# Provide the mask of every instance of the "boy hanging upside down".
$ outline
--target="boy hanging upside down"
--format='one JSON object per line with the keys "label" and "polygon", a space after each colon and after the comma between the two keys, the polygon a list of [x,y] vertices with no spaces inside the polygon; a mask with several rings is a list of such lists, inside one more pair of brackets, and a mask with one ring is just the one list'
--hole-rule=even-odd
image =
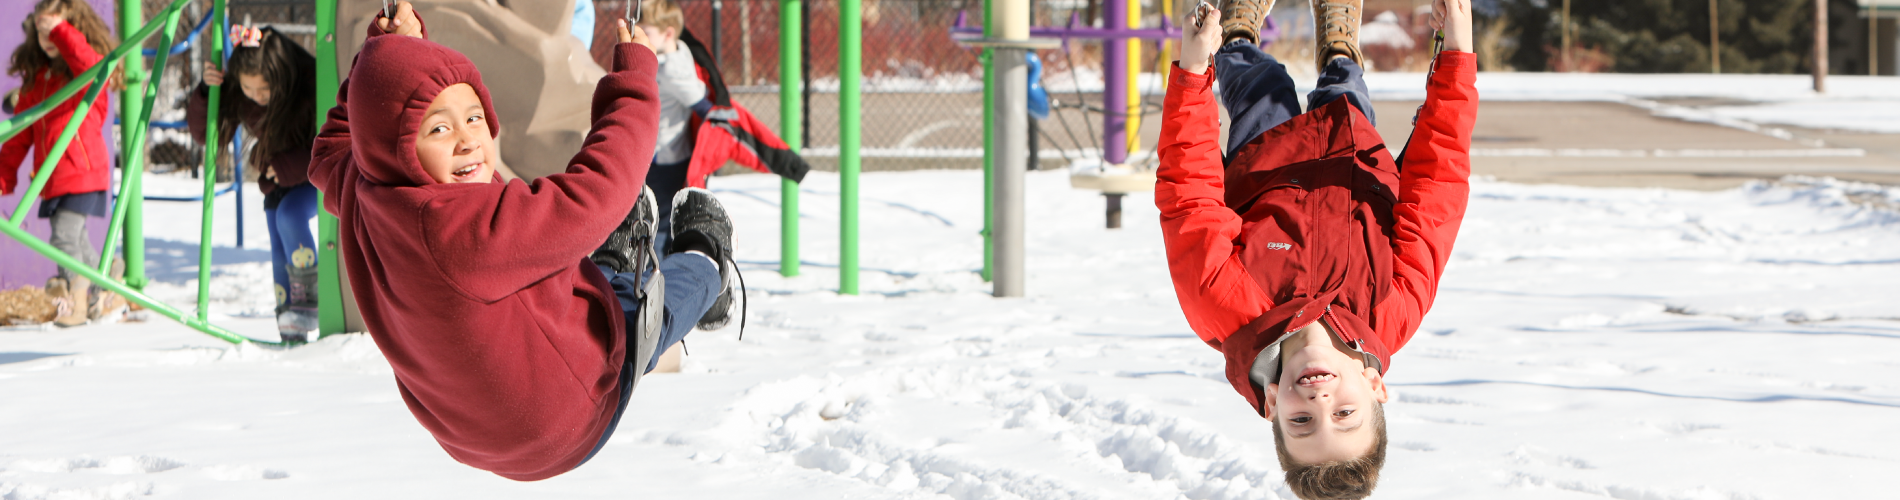
{"label": "boy hanging upside down", "polygon": [[[1470,137],[1478,105],[1471,40],[1470,0],[1434,0],[1432,25],[1444,34],[1444,51],[1437,56],[1408,147],[1397,162],[1376,132],[1357,41],[1362,0],[1312,0],[1317,27],[1319,81],[1304,115],[1285,67],[1258,47],[1259,28],[1274,0],[1221,0],[1220,8],[1184,24],[1184,37],[1165,100],[1156,194],[1173,282],[1186,317],[1198,336],[1224,354],[1229,382],[1273,427],[1277,454],[1291,489],[1303,499],[1359,499],[1371,494],[1383,463],[1387,441],[1382,404],[1388,399],[1383,379],[1393,355],[1412,337],[1430,306],[1464,214],[1468,192]],[[1217,144],[1220,124],[1212,83],[1233,120],[1225,155]]]}
{"label": "boy hanging upside down", "polygon": [[339,249],[364,321],[393,370],[403,398],[415,416],[454,460],[512,479],[539,481],[573,469],[599,451],[623,414],[633,387],[666,347],[684,337],[726,287],[721,268],[731,268],[731,223],[711,193],[693,188],[677,194],[665,258],[653,256],[657,208],[642,188],[657,136],[656,60],[643,35],[622,23],[612,73],[600,80],[592,102],[592,130],[564,172],[527,182],[502,180],[494,174],[496,117],[478,70],[459,52],[431,42],[409,3],[403,1],[392,18],[378,18],[315,142],[310,178],[327,195],[323,206],[340,219]]}

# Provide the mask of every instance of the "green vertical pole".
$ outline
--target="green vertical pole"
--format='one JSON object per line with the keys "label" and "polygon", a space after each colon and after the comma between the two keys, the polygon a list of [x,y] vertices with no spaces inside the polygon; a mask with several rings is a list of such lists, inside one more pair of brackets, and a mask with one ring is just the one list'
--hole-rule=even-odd
{"label": "green vertical pole", "polygon": [[[149,104],[143,97],[142,84],[151,76],[144,72],[144,59],[138,52],[132,52],[122,63],[124,87],[120,96],[120,120],[119,135],[121,142],[121,197],[117,204],[137,204],[141,198],[125,198],[129,191],[123,186],[136,184],[138,168],[133,163],[138,160],[136,153],[142,153],[144,143],[142,129],[148,123],[135,120]],[[129,42],[142,44],[142,40],[128,40],[127,36],[138,31],[143,25],[143,0],[119,0],[118,27],[122,46]],[[109,269],[113,260],[111,249],[115,235],[109,234],[100,255],[101,269]],[[169,46],[160,46],[158,57],[162,60],[169,50]],[[135,138],[134,129],[141,132]],[[171,35],[175,31],[168,31],[165,35]],[[115,225],[109,229],[116,229],[121,226]],[[129,243],[125,249],[131,250]]]}
{"label": "green vertical pole", "polygon": [[[983,101],[983,226],[981,231],[983,255],[980,275],[984,282],[991,282],[994,259],[994,250],[992,242],[995,154],[994,119],[996,76],[993,61],[994,49],[984,48],[981,53],[979,62],[984,72]],[[984,39],[993,39],[996,34],[989,3],[995,0],[985,0],[982,4]]]}
{"label": "green vertical pole", "polygon": [[[198,277],[197,319],[202,322],[208,321],[209,309],[209,281],[212,264],[213,220],[216,191],[216,159],[222,143],[218,137],[219,127],[209,125],[206,129],[202,174],[203,186],[200,250]],[[213,19],[207,40],[210,60],[221,64],[224,59],[224,30],[217,28],[224,25],[225,0],[213,0]],[[205,117],[220,117],[221,92],[210,92]]]}
{"label": "green vertical pole", "polygon": [[[120,94],[120,126],[121,154],[124,159],[133,149],[133,128],[139,125],[131,121],[140,114],[140,109],[144,107],[143,84],[149,75],[144,73],[144,58],[137,53],[132,53],[122,61],[123,87]],[[138,41],[129,41],[124,38],[143,27],[143,0],[119,0],[118,26],[122,45],[129,42],[142,44],[142,40]],[[160,47],[158,57],[163,58],[170,47]],[[108,259],[102,255],[102,260]]]}
{"label": "green vertical pole", "polygon": [[135,290],[142,290],[148,282],[145,274],[143,219],[143,177],[141,172],[126,177],[126,182],[131,188],[125,191],[129,205],[123,224],[124,232],[124,252],[126,264],[124,279],[126,285]]}
{"label": "green vertical pole", "polygon": [[861,118],[860,94],[862,29],[861,0],[840,0],[840,58],[839,63],[840,85],[840,107],[839,111],[840,143],[839,163],[841,200],[840,263],[840,294],[854,295],[858,293],[859,256],[858,251],[858,219]]}
{"label": "green vertical pole", "polygon": [[[802,39],[802,0],[783,0],[780,5],[779,69],[781,136],[793,153],[802,153],[802,111],[799,105],[802,87],[800,43]],[[800,275],[799,234],[799,185],[791,180],[781,179],[781,275],[788,277]]]}
{"label": "green vertical pole", "polygon": [[[145,147],[150,128],[149,122],[159,85],[153,78],[141,79],[143,88],[135,88],[129,80],[122,102],[137,103],[136,111],[121,115],[121,128],[124,144],[121,150],[121,169],[123,173],[118,200],[114,205],[98,268],[102,274],[109,274],[112,265],[114,245],[125,225],[131,207],[141,204],[143,196],[133,197],[139,180],[142,176]],[[160,44],[161,55],[155,58],[152,74],[163,75],[168,58],[163,54],[173,43],[180,11],[173,9],[165,17],[165,31]],[[130,109],[134,106],[126,106],[121,109]]]}
{"label": "green vertical pole", "polygon": [[[344,304],[345,296],[342,289],[340,264],[336,248],[338,237],[338,219],[321,208],[318,212],[319,232],[317,245],[319,250],[319,275],[318,292],[319,336],[346,332],[348,327]],[[335,35],[336,13],[336,0],[316,0],[315,18],[316,24],[315,40],[317,65],[316,100],[316,126],[320,129],[335,101],[339,85]],[[319,208],[324,195],[319,193]]]}

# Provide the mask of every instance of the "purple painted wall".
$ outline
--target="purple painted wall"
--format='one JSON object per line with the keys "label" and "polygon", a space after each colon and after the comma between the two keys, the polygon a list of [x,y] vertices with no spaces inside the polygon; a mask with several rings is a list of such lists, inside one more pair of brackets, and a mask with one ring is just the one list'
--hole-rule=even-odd
{"label": "purple painted wall", "polygon": [[[42,285],[47,278],[55,274],[57,267],[49,260],[9,238],[0,237],[0,289],[11,289],[26,285]],[[20,26],[31,13],[36,1],[28,0],[0,0],[0,66],[6,65],[15,49],[26,37]],[[16,175],[21,187],[11,196],[0,196],[0,215],[10,215],[21,199],[33,167],[21,164]],[[23,226],[30,233],[43,240],[50,236],[49,220],[37,218],[38,203],[29,206]],[[95,10],[116,30],[117,11],[113,0],[88,0]],[[88,227],[96,251],[105,238],[107,220],[100,218],[89,218]],[[0,93],[20,88],[20,78],[8,75],[0,75]],[[116,145],[111,136],[109,122],[104,132],[110,144]],[[116,104],[112,109],[114,117],[117,111]],[[0,175],[4,174],[5,168],[0,168]],[[117,95],[112,95],[115,105]]]}

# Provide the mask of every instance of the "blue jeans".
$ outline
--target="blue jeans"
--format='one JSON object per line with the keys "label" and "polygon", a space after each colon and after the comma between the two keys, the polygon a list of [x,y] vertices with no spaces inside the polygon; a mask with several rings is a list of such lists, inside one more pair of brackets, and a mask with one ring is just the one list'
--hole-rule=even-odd
{"label": "blue jeans", "polygon": [[645,180],[645,185],[653,190],[658,208],[657,234],[654,240],[657,253],[664,254],[667,244],[670,239],[670,219],[672,204],[676,194],[688,185],[688,171],[690,160],[669,164],[652,164]]}
{"label": "blue jeans", "polygon": [[[1271,129],[1301,114],[1294,84],[1283,65],[1254,44],[1241,40],[1222,46],[1215,55],[1215,65],[1221,100],[1232,118],[1226,157],[1231,159],[1239,148]],[[1369,99],[1369,91],[1363,79],[1363,69],[1347,58],[1334,58],[1327,63],[1320,73],[1316,89],[1308,94],[1308,111],[1324,106],[1343,96],[1376,125],[1376,117]]]}
{"label": "blue jeans", "polygon": [[[271,250],[273,281],[280,293],[289,289],[288,267],[293,261],[293,254],[306,248],[312,252],[309,256],[312,266],[316,261],[316,246],[308,224],[316,216],[318,190],[311,184],[305,183],[290,189],[275,208],[265,210]],[[278,306],[284,305],[281,298]]]}
{"label": "blue jeans", "polygon": [[625,316],[628,355],[619,382],[621,388],[619,403],[611,422],[583,463],[599,452],[613,433],[625,411],[632,392],[633,370],[639,369],[642,374],[652,371],[660,357],[670,346],[683,340],[714,302],[722,288],[721,276],[717,266],[711,259],[697,254],[680,253],[662,257],[659,267],[665,278],[664,312],[660,338],[650,358],[645,360],[632,359],[636,332],[634,324],[639,317],[639,303],[636,292],[650,273],[615,273],[611,268],[599,267],[612,286]]}

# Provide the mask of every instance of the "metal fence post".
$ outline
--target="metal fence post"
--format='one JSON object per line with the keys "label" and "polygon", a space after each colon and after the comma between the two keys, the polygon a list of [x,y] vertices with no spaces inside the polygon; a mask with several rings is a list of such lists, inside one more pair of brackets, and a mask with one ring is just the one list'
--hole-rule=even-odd
{"label": "metal fence post", "polygon": [[858,294],[859,261],[858,249],[858,216],[861,131],[861,105],[860,98],[862,70],[861,52],[862,40],[862,25],[861,0],[840,0],[840,55],[839,66],[840,88],[839,124],[840,130],[839,151],[841,229],[840,234],[840,294]]}
{"label": "metal fence post", "polygon": [[[783,0],[780,4],[779,57],[779,98],[781,135],[794,153],[802,153],[804,148],[800,97],[802,90],[801,52],[802,28],[802,0]],[[781,179],[781,251],[780,274],[787,277],[796,276],[800,273],[799,239],[799,185],[791,180]]]}

